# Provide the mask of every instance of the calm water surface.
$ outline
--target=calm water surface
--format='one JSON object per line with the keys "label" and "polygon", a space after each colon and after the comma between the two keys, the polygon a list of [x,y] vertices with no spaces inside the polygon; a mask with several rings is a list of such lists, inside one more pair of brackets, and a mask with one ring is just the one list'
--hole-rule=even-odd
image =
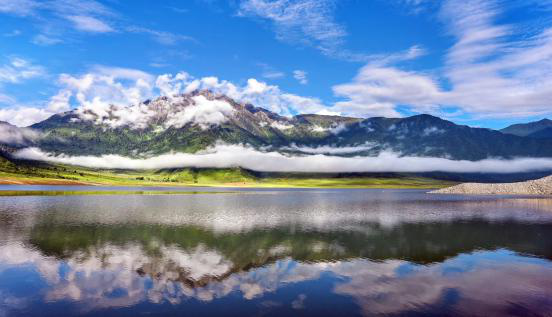
{"label": "calm water surface", "polygon": [[[552,316],[552,199],[524,197],[479,197],[432,195],[416,190],[247,190],[221,194],[163,195],[101,195],[0,197],[0,316],[135,316],[139,315],[330,316],[412,315],[457,316]],[[100,190],[96,187],[0,186],[0,190]],[[149,191],[161,188],[143,188]]]}

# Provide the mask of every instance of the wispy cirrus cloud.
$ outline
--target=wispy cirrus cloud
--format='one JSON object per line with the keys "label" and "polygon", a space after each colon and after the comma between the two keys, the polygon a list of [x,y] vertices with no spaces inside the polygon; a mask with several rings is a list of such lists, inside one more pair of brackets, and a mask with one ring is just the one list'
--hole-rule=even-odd
{"label": "wispy cirrus cloud", "polygon": [[[459,108],[463,113],[476,117],[519,117],[551,114],[552,86],[546,83],[552,82],[552,25],[540,25],[540,31],[530,35],[520,34],[515,25],[498,23],[499,18],[508,7],[503,2],[490,0],[474,1],[447,0],[443,2],[439,10],[439,17],[446,26],[449,33],[455,38],[455,43],[446,52],[444,68],[430,75],[424,72],[406,70],[393,64],[399,57],[417,57],[416,49],[412,50],[412,54],[398,54],[390,58],[384,63],[369,63],[360,70],[352,82],[334,86],[334,93],[349,100],[344,102],[339,102],[335,105],[345,113],[356,115],[398,115],[396,108],[402,106],[410,107],[412,111],[438,113],[442,108],[449,107]],[[447,82],[450,88],[444,88],[442,82]]]}
{"label": "wispy cirrus cloud", "polygon": [[60,38],[49,36],[51,35],[42,34],[38,34],[32,38],[31,42],[37,45],[46,46],[58,44],[63,42]]}
{"label": "wispy cirrus cloud", "polygon": [[303,70],[294,70],[293,73],[294,78],[300,83],[300,84],[305,85],[308,83],[307,74],[307,72]]}
{"label": "wispy cirrus cloud", "polygon": [[[71,32],[68,30],[90,33],[108,33],[117,31],[114,25],[119,15],[99,2],[92,0],[77,0],[73,1],[65,0],[50,0],[46,1],[26,0],[0,0],[0,12],[30,19],[36,24],[39,29],[39,33],[30,41],[38,45],[50,45],[62,43],[60,34]],[[72,27],[67,27],[68,22]]]}
{"label": "wispy cirrus cloud", "polygon": [[39,65],[34,64],[27,60],[19,57],[11,56],[13,57],[8,58],[8,62],[0,66],[0,83],[5,82],[14,83],[18,83],[23,80],[33,78],[44,76],[46,72],[45,68]]}
{"label": "wispy cirrus cloud", "polygon": [[35,78],[43,77],[47,75],[46,69],[42,65],[37,65],[26,59],[13,56],[8,58],[6,63],[0,66],[0,104],[8,105],[10,107],[4,108],[0,108],[0,121],[6,121],[20,126],[24,126],[46,118],[48,116],[53,114],[51,109],[39,107],[30,107],[18,105],[17,99],[1,91],[5,89],[3,86],[8,84],[12,85],[19,84],[27,80]]}
{"label": "wispy cirrus cloud", "polygon": [[112,27],[105,22],[97,18],[89,16],[77,15],[73,15],[71,16],[66,16],[66,20],[67,19],[75,24],[73,25],[79,30],[87,32],[98,33],[106,33],[116,31]]}
{"label": "wispy cirrus cloud", "polygon": [[269,79],[276,79],[281,78],[286,76],[287,75],[283,72],[276,69],[270,65],[265,63],[256,63],[257,67],[258,65],[262,70],[262,74],[260,75],[264,78]]}
{"label": "wispy cirrus cloud", "polygon": [[195,42],[196,40],[192,37],[180,34],[175,34],[170,32],[162,31],[155,30],[147,28],[135,26],[131,26],[126,28],[127,31],[133,33],[141,33],[149,35],[153,37],[158,43],[166,45],[174,45],[182,41],[190,41]]}
{"label": "wispy cirrus cloud", "polygon": [[347,34],[343,26],[334,21],[333,12],[335,5],[333,1],[317,0],[301,0],[297,1],[285,0],[270,1],[264,0],[247,0],[240,3],[239,15],[258,17],[269,20],[273,23],[277,38],[284,41],[309,43],[315,46],[321,46],[327,48],[334,47],[343,43],[343,39]]}
{"label": "wispy cirrus cloud", "polygon": [[[137,33],[149,35],[159,43],[165,45],[174,45],[181,41],[195,40],[188,36],[144,27],[136,25],[129,25],[121,15],[107,6],[97,1],[91,0],[50,0],[46,1],[26,0],[19,1],[9,0],[0,0],[0,13],[8,14],[31,19],[39,26],[41,32],[32,38],[31,42],[38,45],[52,45],[62,43],[63,35],[76,31],[83,33],[98,34],[121,32]],[[67,27],[68,22],[71,27]]]}
{"label": "wispy cirrus cloud", "polygon": [[342,59],[351,60],[356,60],[365,58],[364,54],[356,54],[343,49],[342,45],[345,41],[347,32],[344,26],[336,22],[334,17],[335,1],[329,0],[278,0],[274,1],[264,0],[242,0],[239,6],[238,16],[256,18],[269,21],[272,25],[277,39],[284,42],[310,46],[316,48],[326,55]]}
{"label": "wispy cirrus cloud", "polygon": [[[387,57],[399,57],[394,54],[375,55],[348,50],[344,46],[348,33],[344,25],[337,22],[335,18],[335,10],[337,2],[333,0],[242,0],[239,5],[238,16],[247,17],[269,21],[273,28],[277,39],[284,42],[314,47],[327,56],[338,59],[353,62],[370,62]],[[422,52],[422,48],[418,47],[418,53]]]}

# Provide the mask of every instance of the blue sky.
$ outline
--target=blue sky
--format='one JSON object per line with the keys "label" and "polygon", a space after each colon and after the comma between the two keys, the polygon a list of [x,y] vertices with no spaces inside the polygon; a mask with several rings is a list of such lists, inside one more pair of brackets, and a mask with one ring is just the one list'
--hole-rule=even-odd
{"label": "blue sky", "polygon": [[113,0],[101,1],[79,0],[0,0],[0,119],[22,126],[41,120],[54,113],[82,106],[94,106],[101,103],[130,104],[162,94],[184,92],[194,87],[213,89],[286,115],[301,113],[336,113],[353,116],[402,116],[420,113],[431,113],[462,124],[498,128],[517,122],[525,122],[551,116],[552,109],[552,1],[512,0],[439,0],[247,0],[133,1]]}

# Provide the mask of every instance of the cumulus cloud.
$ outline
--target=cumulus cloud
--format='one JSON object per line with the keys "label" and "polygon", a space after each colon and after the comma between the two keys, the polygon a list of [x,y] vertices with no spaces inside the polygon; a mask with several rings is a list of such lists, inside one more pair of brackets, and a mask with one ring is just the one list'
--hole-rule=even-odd
{"label": "cumulus cloud", "polygon": [[412,72],[403,71],[399,69],[390,67],[384,67],[370,64],[363,67],[351,83],[337,85],[333,87],[334,92],[337,96],[346,98],[348,100],[335,102],[333,109],[346,114],[365,117],[373,116],[400,117],[400,115],[395,109],[397,105],[409,105],[425,109],[429,105],[428,101],[434,100],[440,97],[442,93],[436,84],[431,78]]}
{"label": "cumulus cloud", "polygon": [[167,154],[145,159],[134,159],[117,155],[89,156],[80,156],[54,155],[43,152],[36,148],[28,148],[20,151],[15,155],[21,158],[100,168],[149,169],[188,167],[204,167],[216,168],[241,167],[257,171],[278,172],[421,172],[436,171],[474,173],[480,172],[493,173],[509,173],[552,170],[552,159],[546,158],[521,158],[509,160],[495,159],[488,159],[477,161],[457,160],[429,157],[410,157],[400,156],[395,153],[384,152],[375,157],[342,157],[318,154],[301,156],[290,156],[275,152],[261,152],[247,146],[235,145],[217,145],[206,150],[194,154],[182,153]]}
{"label": "cumulus cloud", "polygon": [[5,121],[20,127],[25,127],[46,119],[56,113],[49,110],[45,108],[31,107],[19,106],[21,107],[8,108],[0,109],[0,120]]}
{"label": "cumulus cloud", "polygon": [[[60,91],[59,93],[51,97],[47,105],[43,107],[21,106],[0,109],[0,121],[5,121],[20,127],[25,127],[48,118],[49,117],[60,112],[66,111],[70,109],[69,102],[70,94],[66,91]],[[6,100],[14,103],[15,103],[15,100]]]}
{"label": "cumulus cloud", "polygon": [[[284,92],[277,86],[268,84],[253,78],[248,79],[245,85],[236,85],[228,81],[212,76],[196,78],[185,72],[155,76],[140,70],[134,69],[96,65],[91,68],[89,72],[79,75],[61,74],[57,82],[60,87],[58,94],[52,97],[48,106],[42,107],[17,106],[0,110],[0,118],[18,126],[27,125],[43,120],[57,112],[64,111],[74,108],[82,119],[94,121],[99,124],[106,123],[114,127],[127,125],[131,127],[142,128],[146,126],[149,119],[155,115],[155,111],[142,102],[159,96],[165,96],[176,102],[175,97],[198,90],[209,90],[218,95],[225,95],[241,103],[248,103],[265,108],[282,115],[291,115],[299,113],[325,113],[327,108],[318,98],[304,97]],[[23,60],[18,59],[13,61],[14,65],[6,65],[4,74],[5,80],[17,81],[24,77],[38,76],[41,69]],[[8,96],[4,96],[0,101],[5,103],[13,100]],[[21,68],[21,72],[16,72],[16,66]],[[223,111],[224,115],[229,111]]]}
{"label": "cumulus cloud", "polygon": [[157,85],[162,92],[168,95],[170,94],[174,95],[184,93],[188,93],[194,90],[210,90],[217,94],[222,94],[234,99],[239,102],[248,103],[265,108],[282,115],[290,115],[298,113],[316,113],[324,110],[326,107],[320,100],[316,98],[300,96],[284,92],[277,85],[271,85],[253,78],[248,79],[246,85],[240,86],[234,84],[226,80],[221,80],[214,76],[200,78],[196,78],[185,73],[180,73],[174,76],[170,75],[163,75],[158,78]]}
{"label": "cumulus cloud", "polygon": [[167,126],[172,126],[179,128],[189,123],[194,123],[199,125],[203,129],[205,129],[212,125],[217,125],[228,120],[228,118],[235,109],[228,102],[221,100],[208,100],[205,96],[199,96],[191,97],[195,104],[185,107],[172,115],[165,124]]}

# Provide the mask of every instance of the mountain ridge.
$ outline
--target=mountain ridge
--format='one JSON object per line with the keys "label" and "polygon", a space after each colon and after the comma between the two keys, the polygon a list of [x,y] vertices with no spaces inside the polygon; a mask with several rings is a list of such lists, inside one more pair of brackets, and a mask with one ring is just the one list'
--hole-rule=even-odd
{"label": "mountain ridge", "polygon": [[32,131],[36,137],[24,140],[25,146],[33,146],[54,154],[95,156],[109,154],[140,158],[174,152],[195,153],[220,143],[247,145],[259,150],[285,152],[291,155],[326,154],[341,156],[376,156],[385,152],[397,153],[402,156],[434,157],[473,161],[488,158],[552,157],[552,140],[517,136],[486,128],[477,128],[461,125],[427,114],[421,114],[403,118],[388,118],[382,117],[360,118],[313,114],[303,114],[287,117],[248,103],[240,103],[227,96],[213,93],[207,90],[198,90],[190,93],[169,97],[164,96],[135,105],[124,107],[109,105],[97,108],[85,107],[54,115],[21,131]]}
{"label": "mountain ridge", "polygon": [[528,136],[535,135],[535,133],[538,138],[538,132],[547,129],[552,129],[552,120],[546,118],[538,121],[516,124],[511,125],[506,128],[499,130],[504,133],[509,134],[520,136]]}

